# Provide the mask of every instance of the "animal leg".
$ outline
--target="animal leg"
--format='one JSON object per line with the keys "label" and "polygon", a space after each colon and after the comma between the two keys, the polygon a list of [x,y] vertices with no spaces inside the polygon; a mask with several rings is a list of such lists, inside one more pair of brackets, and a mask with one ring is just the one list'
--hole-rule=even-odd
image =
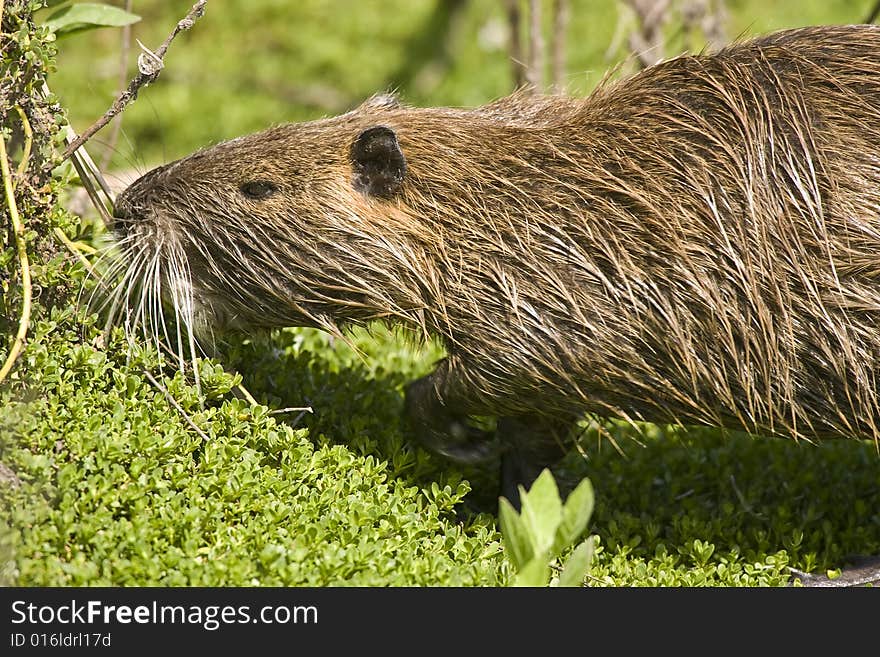
{"label": "animal leg", "polygon": [[481,414],[468,399],[451,360],[447,358],[430,374],[415,381],[407,386],[405,400],[405,413],[421,444],[433,452],[462,463],[481,463],[489,460],[498,454],[499,446],[492,432],[479,429],[467,423],[468,416]]}
{"label": "animal leg", "polygon": [[566,440],[575,420],[570,418],[556,420],[539,416],[500,417],[497,428],[497,441],[507,449],[502,454],[500,492],[516,509],[520,509],[521,504],[518,486],[523,485],[527,490],[545,467],[551,466],[563,456],[570,445]]}

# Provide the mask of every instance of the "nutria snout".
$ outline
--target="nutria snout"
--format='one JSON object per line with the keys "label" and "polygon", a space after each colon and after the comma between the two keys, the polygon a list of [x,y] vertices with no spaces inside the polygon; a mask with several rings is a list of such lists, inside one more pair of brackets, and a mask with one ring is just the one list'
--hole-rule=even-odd
{"label": "nutria snout", "polygon": [[[505,495],[558,458],[567,431],[584,411],[635,420],[721,426],[807,439],[835,436],[878,439],[878,370],[880,359],[880,30],[872,26],[835,26],[784,31],[703,55],[679,57],[598,89],[585,99],[518,93],[477,109],[411,108],[382,95],[339,117],[296,125],[284,125],[215,146],[149,173],[118,197],[120,247],[131,266],[119,294],[126,295],[147,275],[157,281],[144,294],[166,295],[191,331],[299,325],[338,331],[340,326],[379,320],[401,323],[442,339],[449,354],[433,373],[408,387],[405,409],[418,439],[435,451],[466,462],[504,454]],[[468,424],[471,415],[499,417],[494,436]]]}

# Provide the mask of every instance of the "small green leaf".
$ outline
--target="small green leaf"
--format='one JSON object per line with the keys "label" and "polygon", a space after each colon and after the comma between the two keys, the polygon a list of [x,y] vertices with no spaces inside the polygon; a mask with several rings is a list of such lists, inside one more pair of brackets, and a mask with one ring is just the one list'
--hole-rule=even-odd
{"label": "small green leaf", "polygon": [[579,545],[572,553],[559,577],[558,586],[563,587],[575,587],[583,585],[583,581],[589,570],[594,551],[594,537],[591,536]]}
{"label": "small green leaf", "polygon": [[51,15],[44,24],[59,37],[84,30],[100,27],[118,27],[132,24],[140,21],[140,16],[125,11],[119,8],[107,5],[92,3],[80,3],[63,7]]}
{"label": "small green leaf", "polygon": [[521,572],[534,556],[534,552],[527,529],[520,516],[507,499],[502,497],[499,501],[499,519],[501,526],[502,538],[507,555],[517,572]]}
{"label": "small green leaf", "polygon": [[538,555],[526,564],[517,574],[513,581],[513,586],[520,587],[547,587],[550,577],[549,559],[547,554],[543,553]]}
{"label": "small green leaf", "polygon": [[585,530],[593,511],[594,505],[594,492],[590,479],[584,479],[569,495],[563,507],[562,518],[557,530],[551,554],[557,555],[564,549],[576,541]]}
{"label": "small green leaf", "polygon": [[557,529],[562,519],[562,504],[556,483],[549,469],[544,469],[527,493],[521,489],[522,512],[521,516],[530,536],[535,553],[548,552],[553,544]]}

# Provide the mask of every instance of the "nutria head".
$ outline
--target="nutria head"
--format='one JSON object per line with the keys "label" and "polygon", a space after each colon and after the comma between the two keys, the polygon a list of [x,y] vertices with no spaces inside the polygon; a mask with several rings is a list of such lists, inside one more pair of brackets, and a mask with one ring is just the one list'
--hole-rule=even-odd
{"label": "nutria head", "polygon": [[365,282],[357,280],[358,264],[349,251],[380,212],[374,207],[391,201],[405,181],[406,162],[393,128],[383,124],[384,113],[398,105],[391,97],[376,97],[345,116],[305,124],[279,126],[260,133],[223,143],[149,172],[130,186],[116,201],[115,230],[130,261],[143,263],[139,276],[156,271],[163,293],[177,305],[192,306],[195,327],[234,328],[300,325],[325,326],[342,306],[350,307],[353,321],[372,312],[359,289]]}

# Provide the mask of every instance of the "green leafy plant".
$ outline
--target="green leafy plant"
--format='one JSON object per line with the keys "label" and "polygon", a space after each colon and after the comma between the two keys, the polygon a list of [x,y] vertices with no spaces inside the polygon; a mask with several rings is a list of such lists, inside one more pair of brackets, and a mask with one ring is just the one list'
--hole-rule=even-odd
{"label": "green leafy plant", "polygon": [[506,498],[500,498],[499,517],[505,550],[517,573],[512,583],[517,586],[581,586],[589,569],[594,550],[595,537],[591,536],[579,544],[571,553],[557,578],[551,578],[553,563],[582,535],[588,524],[594,505],[594,491],[589,479],[583,479],[563,504],[555,481],[551,472],[545,468],[527,493],[520,485],[521,513],[517,512]]}
{"label": "green leafy plant", "polygon": [[73,34],[101,27],[120,27],[140,22],[140,16],[110,5],[95,3],[71,3],[66,0],[50,0],[46,6],[53,7],[61,5],[42,23],[47,27],[59,38]]}

